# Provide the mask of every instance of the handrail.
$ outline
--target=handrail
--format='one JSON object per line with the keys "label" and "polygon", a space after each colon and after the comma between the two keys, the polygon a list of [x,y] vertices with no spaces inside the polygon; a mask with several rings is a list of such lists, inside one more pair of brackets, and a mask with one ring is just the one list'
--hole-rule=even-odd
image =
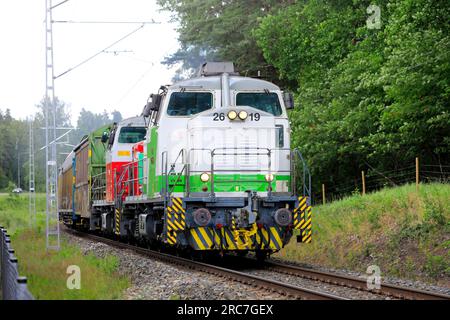
{"label": "handrail", "polygon": [[115,200],[117,205],[120,205],[122,201],[122,197],[124,192],[124,186],[123,188],[124,180],[123,182],[125,174],[128,171],[123,169],[118,173],[115,169],[114,174],[115,179],[119,173],[119,178],[114,180],[116,181],[114,186],[115,192]]}
{"label": "handrail", "polygon": [[104,192],[106,191],[106,173],[107,172],[103,171],[101,173],[91,176],[92,182],[91,192],[92,194],[92,200],[95,201],[100,200],[104,200],[105,196]]}
{"label": "handrail", "polygon": [[[175,167],[177,162],[180,157],[180,156],[184,156],[185,150],[186,149],[181,149],[177,156],[177,157],[174,162],[174,163],[171,164],[171,169],[169,173],[170,174],[174,172],[175,171]],[[182,161],[183,163],[183,158]]]}
{"label": "handrail", "polygon": [[[184,172],[186,171],[186,176],[188,176],[188,166],[184,163],[186,159],[185,155],[186,151],[185,149],[181,149],[178,154],[174,162],[170,166],[170,171],[168,171],[168,152],[164,151],[162,154],[162,160],[163,176],[165,179],[165,183],[163,191],[166,205],[167,204],[171,195],[173,192],[177,184],[180,180]],[[177,179],[173,187],[169,191],[169,176],[175,173],[176,164],[180,158],[180,156],[182,157],[183,167],[180,172],[175,175],[177,175]],[[187,178],[185,182],[187,188],[189,178]]]}
{"label": "handrail", "polygon": [[[272,171],[272,154],[270,148],[250,147],[235,147],[229,148],[222,147],[218,148],[212,149],[211,156],[211,197],[215,197],[215,192],[214,185],[215,181],[214,176],[215,171],[214,156],[227,156],[232,155],[236,156],[243,155],[249,156],[253,155],[260,156],[260,155],[265,156],[267,155],[268,159],[268,166],[267,170],[270,175]],[[268,197],[270,198],[272,194],[272,181],[267,181],[268,187]],[[257,150],[256,154],[248,152],[250,150]],[[228,150],[232,150],[236,152],[233,153],[227,153]],[[217,153],[216,150],[222,150],[222,153]],[[239,153],[240,150],[245,150],[245,153]],[[267,151],[267,153],[260,153],[261,150]],[[254,172],[261,172],[262,170],[260,169]]]}
{"label": "handrail", "polygon": [[[132,161],[125,164],[121,166],[121,175],[119,178],[118,182],[121,186],[121,190],[122,190],[124,185],[128,185],[128,191],[130,195],[136,195],[137,193],[135,189],[135,182],[142,180],[144,184],[148,181],[147,177],[143,176],[141,179],[138,175],[138,177],[134,177],[134,171],[132,175],[130,170],[139,170],[144,168],[144,164],[148,157],[144,157],[144,158]],[[125,174],[127,173],[128,178],[125,181]]]}
{"label": "handrail", "polygon": [[[226,169],[218,170],[215,169],[214,160],[214,156],[225,156],[232,155],[237,156],[241,155],[254,156],[268,156],[268,164],[267,169],[251,169],[237,170],[243,172],[260,172],[265,171],[269,174],[273,173],[272,172],[272,156],[274,153],[274,151],[289,151],[291,154],[291,149],[285,148],[278,148],[274,149],[257,147],[222,147],[213,149],[203,148],[194,148],[189,150],[189,154],[188,158],[190,164],[192,156],[192,153],[196,151],[209,151],[211,158],[211,178],[210,183],[211,191],[210,196],[213,197],[215,196],[215,192],[214,184],[216,183],[214,179],[214,172],[233,172],[237,169],[224,170]],[[265,181],[268,185],[268,196],[271,197],[272,193],[272,181]],[[277,172],[286,172],[291,173],[293,170],[277,170]],[[199,173],[204,171],[188,171],[191,173]],[[220,181],[220,183],[230,182],[232,181]],[[241,152],[241,150],[245,150],[245,152]],[[231,150],[233,152],[226,152]],[[252,150],[254,152],[248,152]],[[261,152],[262,150],[267,152]]]}
{"label": "handrail", "polygon": [[[271,175],[273,170],[272,165],[272,156],[277,152],[289,152],[288,157],[290,164],[289,169],[279,170],[275,172],[289,173],[291,178],[291,192],[294,196],[299,190],[303,196],[308,196],[311,202],[311,173],[302,154],[298,149],[292,150],[288,148],[276,148],[272,149],[268,148],[250,147],[235,147],[229,148],[222,147],[214,149],[202,148],[193,148],[188,151],[181,149],[173,163],[169,164],[168,157],[168,151],[162,152],[162,161],[161,166],[162,170],[163,182],[161,194],[164,198],[165,203],[169,202],[171,196],[179,182],[185,177],[185,196],[189,196],[190,192],[190,177],[192,173],[197,173],[204,172],[204,170],[192,170],[191,166],[193,153],[201,151],[209,153],[211,158],[210,187],[210,197],[215,197],[215,183],[235,182],[235,180],[225,181],[215,181],[214,176],[215,172],[235,172],[236,168],[230,169],[216,169],[214,158],[218,156],[238,155],[259,156],[268,156],[268,161],[267,168],[263,169],[244,169],[241,171],[250,172],[260,172],[264,171]],[[129,192],[131,192],[130,182],[135,188],[135,181],[141,180],[149,182],[147,175],[141,178],[137,177],[132,178],[130,169],[137,164],[139,169],[141,164],[145,162],[145,158],[128,163],[124,165],[118,181],[119,186],[116,194],[123,193],[125,184],[129,185]],[[273,181],[263,181],[268,184],[268,196],[272,197],[272,185]],[[181,157],[183,157],[181,170],[177,173],[176,166]],[[169,181],[169,177],[176,175],[175,182]],[[125,182],[125,176],[128,171],[128,178]],[[260,181],[245,181],[246,182],[262,182]],[[300,190],[296,189],[301,186]]]}
{"label": "handrail", "polygon": [[177,175],[177,179],[173,185],[172,189],[169,192],[169,196],[171,195],[174,190],[177,184],[180,180],[184,171],[186,171],[187,167],[187,165],[185,164],[182,169]]}
{"label": "handrail", "polygon": [[[312,196],[311,191],[311,174],[309,168],[306,163],[301,153],[298,149],[294,149],[294,154],[299,158],[302,163],[302,169],[303,174],[302,185],[302,190],[303,196],[307,196],[309,199],[309,201],[312,201],[311,196]],[[295,174],[296,170],[294,170]]]}

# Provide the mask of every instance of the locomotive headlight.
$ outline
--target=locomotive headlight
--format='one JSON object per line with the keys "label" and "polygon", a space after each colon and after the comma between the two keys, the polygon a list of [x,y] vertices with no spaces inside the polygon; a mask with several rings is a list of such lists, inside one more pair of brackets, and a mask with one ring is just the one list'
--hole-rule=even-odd
{"label": "locomotive headlight", "polygon": [[210,180],[210,175],[208,173],[204,173],[202,174],[201,174],[200,178],[202,182],[206,183],[207,182]]}
{"label": "locomotive headlight", "polygon": [[239,118],[242,120],[246,120],[248,116],[248,113],[246,111],[243,111],[239,112]]}
{"label": "locomotive headlight", "polygon": [[265,178],[267,182],[272,182],[274,179],[274,175],[272,174],[266,174]]}
{"label": "locomotive headlight", "polygon": [[235,120],[238,116],[237,112],[233,110],[232,110],[228,112],[228,115],[227,115],[230,120]]}

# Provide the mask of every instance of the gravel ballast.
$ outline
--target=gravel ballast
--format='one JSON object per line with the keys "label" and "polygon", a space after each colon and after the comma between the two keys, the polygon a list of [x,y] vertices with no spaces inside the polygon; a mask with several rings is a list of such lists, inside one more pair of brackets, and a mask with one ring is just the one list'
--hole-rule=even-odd
{"label": "gravel ballast", "polygon": [[[71,243],[78,246],[84,254],[93,254],[100,258],[110,255],[115,255],[119,259],[118,273],[129,278],[132,285],[124,292],[123,300],[168,300],[172,299],[189,300],[271,300],[292,299],[287,296],[247,285],[202,272],[184,268],[143,256],[131,250],[120,249],[109,245],[73,235],[65,232],[64,237]],[[391,299],[391,298],[368,292],[285,274],[264,270],[253,269],[239,271],[297,286],[332,294],[350,299],[368,300],[379,299]],[[418,285],[407,281],[391,281],[389,283],[425,290],[449,294],[450,290],[446,288],[436,288],[422,284]],[[307,266],[312,269],[362,277],[362,275],[349,271],[333,270],[312,266]]]}
{"label": "gravel ballast", "polygon": [[[439,294],[450,295],[450,288],[433,285],[425,283],[421,281],[415,281],[406,279],[402,279],[389,276],[385,276],[384,277],[382,273],[381,285],[386,284],[395,285],[413,289],[420,290],[437,293]],[[319,271],[328,272],[346,276],[351,276],[362,279],[366,280],[368,275],[363,273],[350,270],[329,268],[315,265],[299,263],[278,258],[271,259],[275,262],[283,263],[287,263],[292,265]]]}
{"label": "gravel ballast", "polygon": [[145,257],[130,250],[118,249],[103,243],[96,242],[66,233],[64,235],[70,243],[77,245],[84,254],[92,253],[101,259],[107,255],[115,255],[119,260],[119,274],[130,277],[131,287],[127,289],[122,299],[129,300],[168,300],[172,299],[189,300],[273,300],[288,299],[286,296],[256,288],[236,282],[228,280],[201,272],[185,269]]}

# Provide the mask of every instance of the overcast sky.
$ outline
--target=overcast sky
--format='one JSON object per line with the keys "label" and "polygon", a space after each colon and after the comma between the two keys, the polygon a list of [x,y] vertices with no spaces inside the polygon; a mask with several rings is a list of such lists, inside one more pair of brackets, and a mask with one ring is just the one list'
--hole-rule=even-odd
{"label": "overcast sky", "polygon": [[[88,63],[56,80],[55,87],[57,96],[68,104],[74,125],[82,108],[95,112],[119,110],[125,118],[140,114],[149,94],[157,91],[160,85],[169,84],[175,70],[169,70],[160,63],[164,57],[176,51],[179,45],[177,41],[176,25],[170,22],[170,13],[160,12],[155,0],[70,0],[53,11],[53,20],[98,21],[158,21],[163,24],[149,25],[109,50],[129,50],[133,53],[103,53]],[[10,108],[14,117],[23,119],[35,112],[35,107],[45,94],[45,35],[44,31],[45,7],[45,0],[0,0],[0,110]],[[138,27],[140,25],[122,24],[66,24],[54,23],[55,75],[60,74],[101,50]],[[55,5],[62,0],[54,0]]]}

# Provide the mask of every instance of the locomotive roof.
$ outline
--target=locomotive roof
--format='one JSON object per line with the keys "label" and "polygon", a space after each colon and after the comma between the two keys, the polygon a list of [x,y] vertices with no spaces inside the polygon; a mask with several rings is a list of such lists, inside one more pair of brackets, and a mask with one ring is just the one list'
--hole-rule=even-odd
{"label": "locomotive roof", "polygon": [[[239,91],[254,90],[268,90],[273,91],[280,90],[280,88],[274,84],[270,82],[264,80],[258,79],[239,76],[235,76],[231,75],[229,79],[230,83],[230,89]],[[221,76],[204,76],[179,82],[170,86],[169,89],[194,88],[200,89],[221,90]]]}
{"label": "locomotive roof", "polygon": [[74,156],[74,152],[72,151],[66,158],[60,168],[63,171],[61,172],[65,172],[70,169],[71,169],[72,165],[73,158]]}
{"label": "locomotive roof", "polygon": [[128,118],[123,120],[119,122],[119,125],[124,126],[130,125],[139,126],[146,126],[145,121],[143,117],[131,117],[133,118]]}

